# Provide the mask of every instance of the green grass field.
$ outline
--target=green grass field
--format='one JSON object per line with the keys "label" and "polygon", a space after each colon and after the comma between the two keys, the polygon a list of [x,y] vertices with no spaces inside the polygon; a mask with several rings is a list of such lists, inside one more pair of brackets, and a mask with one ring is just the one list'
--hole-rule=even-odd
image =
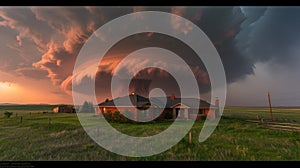
{"label": "green grass field", "polygon": [[[76,114],[43,114],[44,111],[52,111],[53,106],[0,106],[0,160],[5,161],[62,160],[168,160],[300,160],[300,132],[294,131],[288,131],[272,130],[267,127],[246,121],[250,119],[255,120],[258,115],[270,118],[268,108],[238,107],[229,107],[225,109],[223,116],[217,128],[211,136],[203,143],[198,143],[198,137],[204,122],[205,121],[197,121],[191,130],[193,134],[191,145],[187,136],[170,149],[160,154],[148,157],[137,158],[121,156],[110,152],[97,145],[84,131],[79,122]],[[110,123],[117,129],[130,135],[143,136],[151,135],[159,132],[167,128],[172,123],[168,122],[162,123],[135,124],[125,123]],[[274,108],[274,117],[281,118],[288,118],[288,122],[293,122],[293,124],[300,124],[300,108]],[[9,118],[5,117],[4,112],[7,111],[15,113]],[[51,118],[51,125],[48,124],[48,118]],[[24,120],[20,123],[21,115]]]}

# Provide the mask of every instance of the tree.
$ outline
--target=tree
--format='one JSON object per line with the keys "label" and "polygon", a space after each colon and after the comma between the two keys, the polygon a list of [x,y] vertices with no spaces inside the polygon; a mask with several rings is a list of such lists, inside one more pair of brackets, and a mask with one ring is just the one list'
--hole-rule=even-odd
{"label": "tree", "polygon": [[14,113],[6,111],[4,114],[7,118],[11,118],[9,117]]}
{"label": "tree", "polygon": [[94,106],[92,102],[85,101],[81,107],[80,106],[79,112],[82,113],[94,113],[95,111]]}
{"label": "tree", "polygon": [[119,122],[121,119],[121,115],[119,111],[116,111],[114,112],[112,118],[113,116],[113,121]]}
{"label": "tree", "polygon": [[111,111],[109,109],[105,114],[104,112],[104,116],[107,121],[113,121],[113,115]]}

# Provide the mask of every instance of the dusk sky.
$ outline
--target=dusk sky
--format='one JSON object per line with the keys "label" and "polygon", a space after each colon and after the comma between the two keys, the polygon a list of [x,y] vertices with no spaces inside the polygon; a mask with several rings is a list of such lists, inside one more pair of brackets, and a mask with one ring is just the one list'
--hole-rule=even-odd
{"label": "dusk sky", "polygon": [[[0,7],[0,103],[47,103],[51,104],[64,103],[72,104],[71,88],[72,74],[76,58],[81,48],[92,33],[104,24],[120,16],[134,12],[150,10],[169,12],[188,19],[204,31],[217,49],[223,63],[227,80],[227,97],[226,104],[230,106],[267,106],[267,92],[270,91],[273,106],[300,106],[300,7],[13,7]],[[138,49],[149,46],[157,46],[171,50],[181,56],[192,68],[200,87],[200,94],[209,95],[209,78],[201,61],[194,60],[195,56],[185,45],[179,42],[173,42],[172,38],[154,33],[145,33],[123,39],[110,50],[99,67],[96,79],[99,101],[102,101],[109,96],[110,88],[104,81],[109,81],[116,66],[123,57]],[[173,80],[169,75],[160,75],[164,73],[156,70],[151,70],[146,72],[141,72],[139,77],[153,80],[153,87],[160,86],[167,89],[166,94],[172,93],[172,88],[167,83]],[[188,24],[175,22],[177,20],[171,20],[169,25],[187,35],[190,30]],[[142,58],[129,62],[126,66],[128,71],[133,64],[142,64]],[[167,67],[177,63],[168,62],[168,60],[161,60],[166,62]],[[148,53],[147,58],[152,56]]]}

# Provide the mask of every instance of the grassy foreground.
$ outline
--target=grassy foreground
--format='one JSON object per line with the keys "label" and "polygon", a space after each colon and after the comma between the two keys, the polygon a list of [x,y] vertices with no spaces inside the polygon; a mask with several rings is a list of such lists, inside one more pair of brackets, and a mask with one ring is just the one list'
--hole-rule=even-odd
{"label": "grassy foreground", "polygon": [[[244,121],[248,119],[254,119],[259,115],[263,116],[267,119],[269,114],[266,108],[227,108],[217,128],[208,140],[202,143],[198,143],[198,137],[204,122],[197,120],[192,129],[193,136],[191,145],[188,141],[188,135],[176,145],[170,149],[160,154],[148,157],[137,158],[121,156],[110,152],[99,146],[85,133],[78,120],[76,114],[43,114],[44,111],[51,111],[52,106],[42,106],[38,107],[26,106],[22,107],[14,106],[10,107],[0,107],[0,160],[4,161],[13,160],[17,161],[24,160],[128,160],[300,160],[300,132],[292,131],[287,131],[271,130],[266,127]],[[140,124],[118,123],[111,123],[115,128],[125,133],[145,136],[162,131],[168,127],[171,123],[156,123]],[[288,118],[299,124],[300,118],[300,108],[278,108],[274,110],[274,116],[281,118]],[[14,113],[10,118],[6,118],[3,113],[7,110]],[[48,124],[48,118],[51,118],[51,125]],[[24,120],[20,123],[21,115]]]}

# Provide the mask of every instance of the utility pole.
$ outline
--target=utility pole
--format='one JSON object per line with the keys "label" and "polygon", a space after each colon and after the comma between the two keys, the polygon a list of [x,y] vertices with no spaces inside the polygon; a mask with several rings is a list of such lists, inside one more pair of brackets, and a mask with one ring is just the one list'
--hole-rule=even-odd
{"label": "utility pole", "polygon": [[270,93],[268,91],[268,99],[270,111],[271,120],[273,121],[272,109],[270,97]]}

